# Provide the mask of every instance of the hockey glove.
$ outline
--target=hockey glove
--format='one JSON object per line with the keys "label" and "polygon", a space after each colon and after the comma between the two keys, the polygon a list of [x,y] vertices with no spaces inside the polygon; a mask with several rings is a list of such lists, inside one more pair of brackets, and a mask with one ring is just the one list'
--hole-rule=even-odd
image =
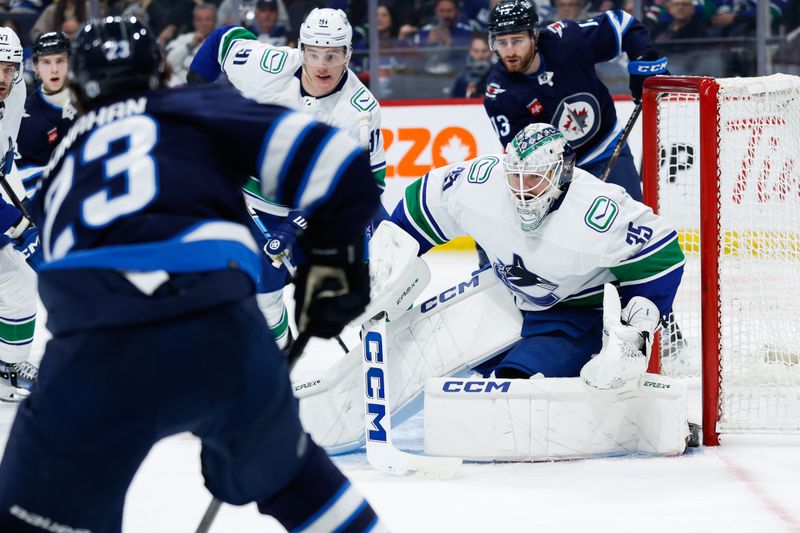
{"label": "hockey glove", "polygon": [[40,267],[45,260],[41,251],[38,228],[31,226],[26,229],[18,238],[11,240],[12,244],[16,250],[24,256],[29,265],[35,272],[39,272]]}
{"label": "hockey glove", "polygon": [[633,100],[636,104],[640,104],[643,88],[644,79],[654,75],[669,75],[667,67],[668,61],[666,57],[659,57],[655,50],[649,50],[630,62],[628,68],[630,76],[629,82],[629,86]]}
{"label": "hockey glove", "polygon": [[264,252],[272,259],[273,263],[280,262],[280,256],[288,254],[299,233],[307,228],[307,222],[301,211],[291,211],[276,229],[270,232],[270,238],[263,248]]}
{"label": "hockey glove", "polygon": [[346,246],[327,248],[312,248],[304,249],[308,263],[298,267],[295,279],[295,319],[300,331],[312,336],[329,339],[339,334],[347,324],[363,312],[370,299],[370,288],[369,265],[363,260],[364,248],[363,237],[359,237],[354,243]]}

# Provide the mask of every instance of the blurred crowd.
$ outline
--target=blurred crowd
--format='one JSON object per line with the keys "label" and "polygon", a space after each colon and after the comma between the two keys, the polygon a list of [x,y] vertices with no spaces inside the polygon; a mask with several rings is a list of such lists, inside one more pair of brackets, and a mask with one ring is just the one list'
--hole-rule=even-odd
{"label": "blurred crowd", "polygon": [[[295,46],[301,21],[313,7],[343,8],[354,27],[354,55],[351,67],[369,85],[369,27],[366,0],[0,0],[0,21],[16,30],[27,50],[40,32],[62,31],[71,38],[96,7],[102,15],[135,15],[146,21],[158,36],[174,72],[171,85],[184,83],[188,66],[204,38],[218,25],[237,24],[249,28],[262,41],[279,46]],[[380,51],[379,78],[371,89],[385,98],[480,97],[485,89],[485,78],[495,58],[487,43],[486,26],[490,10],[500,0],[379,0],[376,28]],[[643,22],[662,53],[670,58],[670,71],[675,74],[723,76],[755,76],[756,0],[643,0]],[[769,0],[771,35],[779,38],[768,48],[772,71],[800,74],[800,0]],[[634,10],[633,0],[535,0],[542,27],[560,20],[584,20],[610,9]],[[599,66],[599,73],[609,87],[624,92],[627,76],[624,56],[617,62]],[[27,68],[26,80],[34,82],[31,68]]]}

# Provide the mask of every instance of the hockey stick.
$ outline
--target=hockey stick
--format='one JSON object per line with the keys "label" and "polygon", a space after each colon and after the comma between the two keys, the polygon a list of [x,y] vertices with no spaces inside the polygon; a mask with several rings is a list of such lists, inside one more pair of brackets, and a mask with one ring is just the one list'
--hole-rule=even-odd
{"label": "hockey stick", "polygon": [[395,447],[392,441],[392,431],[388,384],[389,366],[388,342],[386,342],[386,313],[382,312],[366,322],[362,328],[362,342],[363,350],[362,369],[365,380],[365,409],[366,453],[369,464],[381,471],[402,475],[413,472],[429,478],[446,479],[454,476],[460,468],[463,459],[452,457],[437,457],[413,454],[402,451]]}
{"label": "hockey stick", "polygon": [[11,166],[8,161],[8,157],[11,157],[13,163],[13,155],[14,153],[12,139],[9,136],[9,142],[11,147],[5,155],[0,163],[0,185],[12,203],[22,214],[29,222],[33,222],[29,212],[20,199],[16,195],[6,177],[6,168],[10,169]]}
{"label": "hockey stick", "polygon": [[624,147],[629,136],[637,120],[642,108],[641,102],[636,104],[636,105],[623,130],[611,156],[600,178],[602,181],[606,181]]}
{"label": "hockey stick", "polygon": [[[273,266],[279,267],[281,263],[288,271],[290,277],[294,278],[296,273],[296,267],[292,265],[288,257],[283,253],[279,255],[277,260],[273,260]],[[255,224],[267,239],[271,239],[271,235],[269,231],[261,220],[252,206],[247,205],[248,211]],[[290,350],[289,356],[290,370],[293,365],[300,356],[305,346],[309,339],[307,337],[297,351],[293,348],[300,343],[300,333],[293,346]],[[346,355],[350,351],[339,334],[334,337]],[[296,357],[292,359],[292,354]]]}

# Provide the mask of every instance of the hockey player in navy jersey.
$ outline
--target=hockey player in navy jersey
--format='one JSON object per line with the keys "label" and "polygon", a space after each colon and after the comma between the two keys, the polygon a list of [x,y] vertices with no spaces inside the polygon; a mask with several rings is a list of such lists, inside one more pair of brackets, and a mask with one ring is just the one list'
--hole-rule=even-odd
{"label": "hockey player in navy jersey", "polygon": [[[624,52],[629,56],[630,90],[635,101],[640,100],[644,78],[667,72],[667,60],[658,55],[643,25],[624,11],[609,11],[582,22],[563,20],[551,24],[541,31],[537,28],[538,18],[532,0],[510,0],[498,4],[489,15],[490,45],[500,60],[493,68],[488,78],[484,101],[486,110],[503,147],[528,124],[536,122],[550,123],[560,129],[576,151],[578,167],[596,176],[601,176],[621,134],[623,125],[618,122],[613,101],[606,86],[600,81],[595,72],[595,64],[611,60]],[[608,181],[623,186],[634,199],[642,200],[641,182],[630,151],[626,145],[609,176]]]}
{"label": "hockey player in navy jersey", "polygon": [[297,269],[297,324],[312,335],[330,338],[363,310],[369,299],[369,271],[363,260],[363,228],[379,204],[379,190],[372,177],[367,153],[345,133],[285,108],[257,104],[224,87],[206,86],[164,90],[164,66],[154,35],[135,19],[105,18],[86,23],[77,37],[72,63],[73,82],[82,115],[56,149],[33,201],[47,262],[40,273],[39,287],[53,337],[47,345],[38,382],[18,411],[0,465],[0,531],[65,531],[120,532],[126,491],[143,458],[158,440],[179,432],[192,431],[202,442],[201,464],[206,486],[220,500],[238,505],[253,501],[290,531],[382,531],[373,509],[302,429],[283,354],[277,348],[253,295],[260,253],[250,233],[240,190],[249,176],[257,176],[264,196],[305,211],[312,223],[299,241],[308,262]]}
{"label": "hockey player in navy jersey", "polygon": [[68,58],[71,45],[67,36],[61,31],[41,33],[32,46],[32,59],[37,77],[41,82],[36,91],[28,95],[17,141],[17,151],[20,157],[16,163],[27,191],[32,191],[53,150],[75,120],[76,110],[72,104],[68,84]]}

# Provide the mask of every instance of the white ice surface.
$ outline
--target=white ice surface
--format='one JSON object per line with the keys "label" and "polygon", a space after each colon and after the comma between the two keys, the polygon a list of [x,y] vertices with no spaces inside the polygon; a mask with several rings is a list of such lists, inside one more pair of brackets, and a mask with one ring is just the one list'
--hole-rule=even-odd
{"label": "white ice surface", "polygon": [[[763,436],[724,436],[722,447],[691,450],[682,457],[658,459],[634,457],[534,464],[466,464],[456,478],[444,482],[413,477],[396,477],[370,469],[362,452],[334,458],[336,462],[367,497],[387,525],[395,532],[593,532],[800,532],[800,436]],[[191,435],[179,435],[157,444],[145,460],[128,493],[124,522],[125,533],[160,533],[193,532],[210,499],[199,472],[199,442]],[[284,531],[276,521],[258,514],[254,505],[242,507],[223,506],[211,530],[215,533],[239,533]],[[442,290],[469,273],[476,261],[472,253],[443,253],[430,256],[433,280],[426,294]],[[334,343],[312,343],[296,371],[299,376],[331,363],[341,352]],[[422,419],[420,414],[397,428],[396,443],[402,448],[419,453],[422,448]],[[4,446],[16,407],[4,403],[0,407],[0,445]],[[700,393],[695,385],[692,389],[692,413],[696,413]],[[37,357],[42,353],[43,341],[40,337],[35,348]],[[354,342],[355,332],[346,332],[345,341]]]}

